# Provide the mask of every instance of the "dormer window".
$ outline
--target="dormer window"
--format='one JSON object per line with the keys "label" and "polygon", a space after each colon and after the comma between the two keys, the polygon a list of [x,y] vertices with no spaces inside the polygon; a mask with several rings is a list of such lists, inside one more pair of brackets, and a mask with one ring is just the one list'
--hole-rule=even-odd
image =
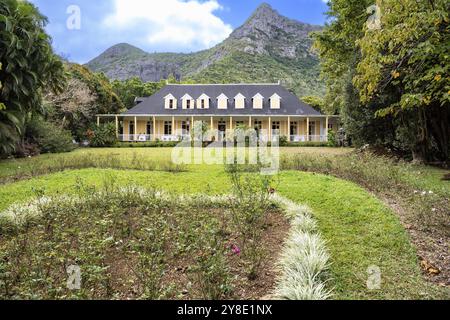
{"label": "dormer window", "polygon": [[169,94],[164,98],[165,100],[165,109],[170,109],[172,110],[177,109],[177,101],[175,97],[171,94]]}
{"label": "dormer window", "polygon": [[218,108],[219,109],[227,109],[228,107],[228,97],[224,94],[222,93],[218,98],[217,96]]}
{"label": "dormer window", "polygon": [[182,108],[185,109],[194,109],[194,100],[189,94],[185,94],[182,98]]}
{"label": "dormer window", "polygon": [[270,97],[270,108],[273,109],[280,109],[281,105],[281,97],[277,94],[276,93]]}
{"label": "dormer window", "polygon": [[252,98],[253,108],[254,109],[263,109],[263,105],[264,97],[259,93]]}
{"label": "dormer window", "polygon": [[238,109],[245,109],[245,96],[244,96],[240,93],[234,98],[235,104],[235,108]]}
{"label": "dormer window", "polygon": [[198,109],[209,109],[209,107],[210,97],[205,94],[203,94],[198,98],[197,103]]}

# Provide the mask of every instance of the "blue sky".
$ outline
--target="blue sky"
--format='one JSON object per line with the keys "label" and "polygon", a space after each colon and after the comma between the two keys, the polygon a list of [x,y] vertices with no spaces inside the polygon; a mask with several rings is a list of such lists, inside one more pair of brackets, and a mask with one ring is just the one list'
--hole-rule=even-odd
{"label": "blue sky", "polygon": [[[53,39],[53,45],[56,52],[75,62],[84,63],[95,57],[114,44],[126,42],[150,52],[191,52],[209,48],[224,40],[233,29],[240,26],[263,1],[255,0],[94,0],[31,0],[49,20],[47,30]],[[283,15],[301,21],[313,24],[325,24],[326,0],[267,0],[269,4]],[[79,7],[79,16],[76,8],[69,7],[73,5]]]}

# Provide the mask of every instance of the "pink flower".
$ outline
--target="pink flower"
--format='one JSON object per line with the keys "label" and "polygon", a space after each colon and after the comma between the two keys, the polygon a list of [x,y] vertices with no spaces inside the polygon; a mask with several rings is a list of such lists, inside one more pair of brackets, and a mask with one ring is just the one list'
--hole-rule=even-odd
{"label": "pink flower", "polygon": [[233,253],[233,254],[238,255],[242,254],[241,253],[241,252],[240,248],[237,245],[233,244],[231,247],[231,249]]}

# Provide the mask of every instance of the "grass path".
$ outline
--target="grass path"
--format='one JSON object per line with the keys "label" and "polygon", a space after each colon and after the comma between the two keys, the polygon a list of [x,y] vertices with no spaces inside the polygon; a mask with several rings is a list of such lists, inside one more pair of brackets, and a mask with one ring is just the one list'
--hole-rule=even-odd
{"label": "grass path", "polygon": [[[328,176],[290,171],[281,173],[275,187],[281,194],[294,201],[309,205],[313,210],[323,236],[328,242],[332,264],[331,271],[332,285],[335,289],[336,299],[389,299],[448,298],[449,292],[425,282],[421,276],[415,252],[409,241],[408,237],[395,214],[369,193],[355,184]],[[62,172],[6,185],[0,186],[0,212],[16,201],[24,201],[34,196],[37,189],[49,194],[76,192],[76,185],[81,181],[85,184],[99,185],[103,183],[134,184],[146,187],[152,187],[178,193],[197,193],[220,194],[229,192],[229,182],[223,170],[217,166],[207,169],[178,173],[101,169],[87,169]],[[382,274],[382,290],[371,291],[366,288],[367,268],[372,265],[380,266]]]}

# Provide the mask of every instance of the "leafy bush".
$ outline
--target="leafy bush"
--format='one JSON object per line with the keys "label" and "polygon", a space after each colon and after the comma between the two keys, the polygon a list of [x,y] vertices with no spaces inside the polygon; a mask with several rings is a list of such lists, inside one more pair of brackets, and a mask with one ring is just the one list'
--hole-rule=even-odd
{"label": "leafy bush", "polygon": [[279,146],[284,147],[288,145],[289,144],[288,139],[286,136],[280,136],[279,142]]}
{"label": "leafy bush", "polygon": [[331,130],[329,130],[328,133],[328,145],[331,147],[337,146],[337,142],[336,135],[335,131]]}
{"label": "leafy bush", "polygon": [[154,141],[150,142],[118,142],[115,146],[115,147],[122,148],[164,148],[164,147],[168,148],[172,148],[176,146],[177,146],[178,142],[167,142],[157,141]]}
{"label": "leafy bush", "polygon": [[232,204],[232,220],[235,227],[238,230],[242,244],[243,254],[249,259],[250,263],[248,270],[248,278],[252,280],[257,278],[260,266],[265,256],[264,248],[261,245],[261,239],[267,219],[267,213],[271,204],[270,197],[270,193],[272,178],[266,175],[261,175],[259,166],[244,166],[234,164],[226,166],[226,170],[232,184],[233,197],[229,200]]}
{"label": "leafy bush", "polygon": [[115,145],[117,141],[115,124],[109,123],[107,124],[102,124],[93,128],[88,130],[87,134],[90,144],[90,146],[95,147],[111,147]]}
{"label": "leafy bush", "polygon": [[41,117],[35,117],[27,124],[26,135],[25,133],[28,144],[36,144],[40,150],[41,153],[57,153],[68,152],[73,151],[76,147],[74,143],[70,131],[62,129],[59,127],[49,122],[44,121]]}
{"label": "leafy bush", "polygon": [[286,147],[325,147],[329,146],[329,143],[327,142],[316,142],[310,141],[308,142],[291,142],[287,143]]}

